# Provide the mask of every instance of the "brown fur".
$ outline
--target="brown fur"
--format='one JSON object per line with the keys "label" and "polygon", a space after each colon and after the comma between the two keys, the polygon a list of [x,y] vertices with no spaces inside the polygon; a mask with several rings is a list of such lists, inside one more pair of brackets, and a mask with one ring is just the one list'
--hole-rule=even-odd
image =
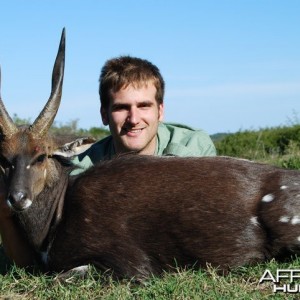
{"label": "brown fur", "polygon": [[[175,266],[184,267],[205,267],[208,263],[226,273],[230,268],[264,261],[272,257],[277,257],[290,250],[298,252],[299,248],[299,224],[278,222],[281,216],[300,216],[300,206],[296,200],[300,190],[295,184],[300,182],[300,172],[280,169],[261,164],[226,157],[204,158],[164,158],[129,156],[102,163],[79,176],[68,189],[65,200],[63,216],[48,250],[48,266],[50,270],[58,271],[67,270],[80,265],[91,263],[103,270],[111,269],[117,277],[132,277],[142,279],[152,274],[159,274],[164,270],[172,270]],[[271,193],[276,197],[270,202],[263,202],[262,197]],[[280,186],[290,186],[283,191]]]}

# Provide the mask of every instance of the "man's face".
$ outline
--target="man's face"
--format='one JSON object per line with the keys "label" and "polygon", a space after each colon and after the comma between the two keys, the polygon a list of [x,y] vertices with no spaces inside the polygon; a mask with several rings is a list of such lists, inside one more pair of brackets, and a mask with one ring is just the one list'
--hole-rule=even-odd
{"label": "man's face", "polygon": [[131,151],[137,151],[141,154],[154,154],[156,146],[156,136],[159,123],[163,118],[163,104],[158,105],[158,104],[155,98],[156,92],[155,86],[151,82],[144,86],[136,88],[132,85],[123,88],[117,92],[112,94],[112,99],[107,110],[101,107],[101,112],[102,120],[104,125],[109,125],[110,130],[114,140],[114,144],[116,152],[119,153]]}

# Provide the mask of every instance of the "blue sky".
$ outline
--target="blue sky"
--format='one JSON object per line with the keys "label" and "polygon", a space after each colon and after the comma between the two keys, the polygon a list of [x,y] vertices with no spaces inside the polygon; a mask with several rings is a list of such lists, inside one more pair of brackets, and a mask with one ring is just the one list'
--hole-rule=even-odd
{"label": "blue sky", "polygon": [[300,1],[294,0],[193,0],[150,0],[146,1],[130,0],[87,0],[83,1],[73,0],[0,0],[0,62],[2,73],[1,95],[7,109],[12,116],[15,112],[19,117],[34,120],[50,95],[51,74],[62,28],[66,27],[66,67],[62,103],[55,121],[63,123],[78,119],[79,127],[86,128],[102,125],[99,113],[98,82],[101,67],[107,59],[126,54],[148,59],[159,67],[166,83],[165,106],[165,121],[181,123],[206,130],[209,134],[286,125],[300,121]]}

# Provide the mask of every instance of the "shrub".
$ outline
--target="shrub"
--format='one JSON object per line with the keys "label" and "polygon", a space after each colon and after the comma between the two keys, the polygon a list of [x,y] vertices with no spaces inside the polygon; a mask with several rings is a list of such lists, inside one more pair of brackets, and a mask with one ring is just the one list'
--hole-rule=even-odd
{"label": "shrub", "polygon": [[222,139],[215,142],[216,147],[219,155],[224,155],[237,157],[241,157],[249,159],[264,159],[270,156],[278,155],[281,156],[289,154],[291,142],[293,145],[293,149],[300,149],[300,125],[289,126],[263,129],[258,131],[240,131],[236,133],[227,135]]}

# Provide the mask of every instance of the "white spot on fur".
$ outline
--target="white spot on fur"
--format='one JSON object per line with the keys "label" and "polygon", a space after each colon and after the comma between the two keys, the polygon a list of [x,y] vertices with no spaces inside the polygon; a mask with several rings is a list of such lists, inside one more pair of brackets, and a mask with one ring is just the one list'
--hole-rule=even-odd
{"label": "white spot on fur", "polygon": [[300,184],[295,182],[293,184],[297,186]]}
{"label": "white spot on fur", "polygon": [[43,263],[46,265],[48,264],[48,251],[43,251],[45,252],[41,252],[40,255]]}
{"label": "white spot on fur", "polygon": [[44,178],[46,178],[47,174],[47,169],[45,169],[44,172]]}
{"label": "white spot on fur", "polygon": [[286,223],[288,223],[290,221],[290,217],[288,216],[282,216],[281,218],[280,216],[279,222]]}
{"label": "white spot on fur", "polygon": [[279,188],[282,190],[287,189],[289,187],[284,185]]}
{"label": "white spot on fur", "polygon": [[259,224],[258,219],[255,215],[254,217],[252,217],[251,216],[250,221],[253,225],[258,226]]}
{"label": "white spot on fur", "polygon": [[30,165],[28,165],[27,164],[26,169],[30,169]]}
{"label": "white spot on fur", "polygon": [[269,202],[273,201],[275,197],[274,196],[273,194],[268,194],[266,195],[262,198],[263,203],[264,202]]}
{"label": "white spot on fur", "polygon": [[69,270],[63,273],[59,274],[56,278],[56,279],[65,281],[66,282],[72,282],[74,276],[84,278],[87,274],[90,268],[90,266],[88,265],[82,265],[84,266],[79,266]]}
{"label": "white spot on fur", "polygon": [[89,270],[89,265],[81,265],[83,266],[76,267],[70,270],[70,271],[74,271],[79,273],[86,272]]}
{"label": "white spot on fur", "polygon": [[291,224],[294,225],[300,224],[300,216],[294,216],[291,220]]}
{"label": "white spot on fur", "polygon": [[32,200],[28,199],[26,199],[23,206],[23,209],[26,209],[32,205]]}

